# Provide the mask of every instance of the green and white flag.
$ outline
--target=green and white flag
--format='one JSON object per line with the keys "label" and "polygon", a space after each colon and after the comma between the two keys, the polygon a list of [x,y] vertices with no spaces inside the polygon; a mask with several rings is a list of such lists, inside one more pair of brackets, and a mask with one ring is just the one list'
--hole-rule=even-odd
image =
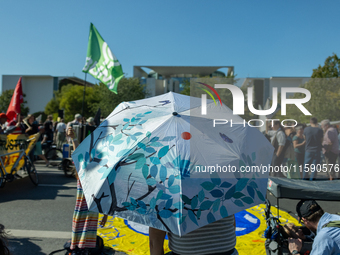
{"label": "green and white flag", "polygon": [[95,78],[106,84],[111,91],[117,94],[117,87],[120,80],[124,75],[122,69],[121,65],[118,60],[109,48],[107,44],[103,39],[93,24],[91,22],[90,29],[88,45],[87,54],[85,67],[83,68],[83,72],[92,74],[91,75]]}

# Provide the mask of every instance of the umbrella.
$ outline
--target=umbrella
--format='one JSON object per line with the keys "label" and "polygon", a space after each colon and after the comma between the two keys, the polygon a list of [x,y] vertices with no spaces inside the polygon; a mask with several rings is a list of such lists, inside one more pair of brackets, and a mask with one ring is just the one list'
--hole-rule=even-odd
{"label": "umbrella", "polygon": [[[121,103],[93,133],[84,140],[72,155],[84,192],[89,210],[116,216],[182,236],[198,228],[263,202],[266,192],[268,173],[246,172],[239,169],[261,167],[270,164],[273,148],[266,138],[255,128],[240,124],[244,121],[238,116],[233,115],[231,110],[223,104],[215,106],[212,101],[208,101],[207,110],[213,114],[205,115],[200,114],[201,99],[169,92],[163,95],[136,101]],[[220,125],[212,126],[213,119],[221,115],[233,122],[235,126]]]}

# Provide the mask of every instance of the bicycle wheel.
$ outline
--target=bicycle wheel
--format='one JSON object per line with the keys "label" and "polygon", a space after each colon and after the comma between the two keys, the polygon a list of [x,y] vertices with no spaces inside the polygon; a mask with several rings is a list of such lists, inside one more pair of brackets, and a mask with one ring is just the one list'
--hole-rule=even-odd
{"label": "bicycle wheel", "polygon": [[6,179],[5,181],[5,176],[3,171],[4,170],[0,169],[0,188],[4,187],[5,183]]}
{"label": "bicycle wheel", "polygon": [[63,158],[63,154],[61,150],[60,149],[52,148],[50,149],[49,149],[45,155],[45,156],[47,159],[48,160],[62,160]]}
{"label": "bicycle wheel", "polygon": [[63,159],[62,163],[61,163],[63,171],[64,171],[65,176],[69,177],[74,176],[76,171],[74,166],[71,160],[67,159]]}
{"label": "bicycle wheel", "polygon": [[25,164],[24,166],[28,174],[30,179],[35,186],[39,185],[38,184],[38,175],[35,167],[33,163],[27,158],[25,160]]}

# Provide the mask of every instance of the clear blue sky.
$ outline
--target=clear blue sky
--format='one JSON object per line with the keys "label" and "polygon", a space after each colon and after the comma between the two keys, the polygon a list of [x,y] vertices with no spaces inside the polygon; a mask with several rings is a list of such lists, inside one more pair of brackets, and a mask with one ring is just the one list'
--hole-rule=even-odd
{"label": "clear blue sky", "polygon": [[[90,1],[61,0],[55,1],[40,1],[14,0],[16,1],[0,1],[0,74],[40,74],[58,76],[74,75],[80,78],[84,78],[82,71],[85,61],[90,22],[94,24],[122,65],[128,77],[133,76],[133,65],[233,65],[238,77],[303,76],[310,76],[315,68],[334,52],[340,56],[340,46],[339,19],[340,1],[305,1],[301,0],[269,1],[219,1],[182,0],[162,1],[131,0],[117,1],[110,0]],[[92,77],[90,82],[97,82]]]}

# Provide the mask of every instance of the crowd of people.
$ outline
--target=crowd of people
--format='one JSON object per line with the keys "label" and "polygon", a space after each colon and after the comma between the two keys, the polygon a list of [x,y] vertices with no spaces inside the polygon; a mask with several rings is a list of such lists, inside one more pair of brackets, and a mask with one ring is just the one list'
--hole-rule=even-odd
{"label": "crowd of people", "polygon": [[[265,131],[274,147],[274,153],[272,161],[272,166],[278,166],[286,164],[287,160],[295,160],[298,166],[303,169],[300,178],[314,180],[317,172],[305,171],[307,167],[321,165],[323,159],[326,163],[327,171],[330,180],[334,180],[336,176],[329,166],[336,163],[339,153],[339,144],[340,136],[336,127],[332,126],[329,120],[323,120],[320,126],[316,118],[310,118],[310,126],[299,124],[293,128],[284,128],[279,121],[274,121],[272,126]],[[301,200],[296,207],[299,218],[310,231],[312,231],[310,235],[304,235],[301,228],[291,224],[286,224],[285,229],[289,238],[289,249],[292,254],[299,254],[302,247],[302,240],[314,241],[312,254],[340,254],[340,227],[340,216],[325,213],[319,205],[313,200]],[[168,233],[169,245],[174,254],[190,254],[194,251],[209,254],[213,251],[216,254],[239,254],[235,248],[236,242],[235,219],[232,215],[194,231],[183,237],[178,236]],[[79,143],[76,137],[73,127],[86,122],[80,114],[75,114],[75,119],[66,125],[63,119],[53,123],[53,117],[49,115],[44,123],[38,123],[32,114],[24,118],[19,115],[16,121],[8,122],[6,114],[0,113],[1,134],[16,133],[23,133],[29,135],[41,132],[41,137],[36,145],[35,154],[45,160],[47,167],[49,163],[41,151],[41,145],[49,141],[55,142],[60,149],[68,136],[75,149]],[[98,213],[89,212],[80,181],[77,179],[77,196],[75,209],[73,217],[71,249],[71,255],[89,254],[89,249],[96,247]],[[150,254],[164,254],[163,245],[166,232],[153,228],[149,228]],[[294,147],[294,158],[287,158],[289,145]],[[89,126],[95,125],[92,117],[86,120]],[[100,224],[105,225],[107,218],[105,214]],[[209,239],[201,238],[207,233],[211,235]],[[3,238],[1,245],[6,246]]]}
{"label": "crowd of people", "polygon": [[[40,133],[39,139],[36,143],[35,147],[32,151],[30,157],[38,156],[45,161],[47,167],[51,164],[42,153],[42,145],[49,143],[56,143],[58,148],[61,148],[67,137],[69,138],[73,145],[73,149],[77,147],[79,143],[75,135],[73,127],[76,125],[85,124],[92,127],[96,127],[93,116],[86,120],[79,114],[75,114],[75,119],[66,125],[63,119],[60,119],[56,122],[53,121],[53,116],[49,115],[44,123],[39,123],[33,115],[29,115],[25,118],[19,114],[16,121],[9,121],[5,113],[0,113],[0,134],[8,135],[9,134],[25,134],[29,136],[35,134]],[[96,247],[98,213],[89,212],[87,206],[80,182],[77,176],[78,181],[77,182],[77,196],[75,209],[73,218],[72,231],[71,254],[88,254],[89,249]],[[0,254],[10,254],[8,247],[7,249],[6,233],[3,225],[0,224]],[[101,224],[105,226],[107,215],[102,219]]]}
{"label": "crowd of people", "polygon": [[[272,166],[281,166],[293,161],[295,162],[295,171],[300,173],[300,178],[306,180],[315,180],[319,172],[327,172],[329,180],[339,179],[338,173],[340,160],[339,154],[340,148],[339,146],[340,136],[339,132],[336,126],[331,125],[329,120],[323,120],[319,126],[317,119],[313,117],[310,120],[310,125],[298,124],[294,127],[283,127],[280,121],[273,121],[273,125],[267,125],[266,134],[274,147],[274,153],[272,161]],[[283,172],[272,172],[271,175],[278,177],[284,177]],[[294,150],[294,156],[289,155],[290,146],[292,143]]]}
{"label": "crowd of people", "polygon": [[30,158],[34,160],[35,157],[38,157],[45,161],[47,167],[51,164],[44,155],[43,150],[47,150],[52,144],[56,144],[57,148],[62,149],[63,144],[67,142],[66,137],[66,133],[67,127],[73,127],[74,125],[85,124],[91,126],[95,126],[94,119],[95,118],[91,117],[86,120],[80,114],[76,114],[74,120],[70,122],[66,125],[64,119],[58,117],[58,121],[54,121],[52,115],[48,115],[46,121],[42,122],[37,120],[34,115],[29,115],[25,117],[19,114],[17,116],[16,120],[8,120],[6,113],[0,113],[0,134],[8,135],[9,134],[25,134],[29,136],[35,134],[39,133],[41,134],[38,141],[36,143],[35,148],[31,153]]}

